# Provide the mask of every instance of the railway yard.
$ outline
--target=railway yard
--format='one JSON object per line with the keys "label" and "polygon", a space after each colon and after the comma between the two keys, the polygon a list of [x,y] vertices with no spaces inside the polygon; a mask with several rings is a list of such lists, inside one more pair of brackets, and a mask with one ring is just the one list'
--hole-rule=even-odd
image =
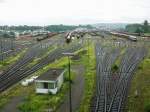
{"label": "railway yard", "polygon": [[[55,33],[51,35],[51,38],[47,37],[43,38],[38,37],[38,39],[32,40],[23,40],[1,39],[0,42],[0,112],[10,112],[8,111],[17,112],[53,112],[62,110],[61,112],[70,112],[68,111],[62,111],[67,108],[62,105],[70,105],[68,101],[69,88],[68,81],[69,83],[68,68],[68,58],[63,53],[69,52],[75,54],[75,56],[71,58],[71,74],[72,96],[73,111],[80,112],[150,112],[150,75],[149,77],[150,69],[150,41],[143,38],[137,37],[135,40],[135,37],[126,35],[125,36],[114,34],[109,33],[106,31],[82,31],[80,32],[74,31],[67,33]],[[61,89],[56,95],[48,94],[44,95],[35,93],[35,85],[33,80],[28,86],[23,86],[21,82],[33,76],[40,76],[51,68],[57,68],[55,67],[67,69],[64,75],[64,82]]]}

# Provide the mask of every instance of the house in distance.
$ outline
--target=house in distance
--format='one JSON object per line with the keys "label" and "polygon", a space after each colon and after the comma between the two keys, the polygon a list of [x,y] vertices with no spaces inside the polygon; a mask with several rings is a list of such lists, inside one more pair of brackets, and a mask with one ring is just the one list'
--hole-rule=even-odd
{"label": "house in distance", "polygon": [[61,68],[52,68],[50,69],[42,75],[38,77],[35,81],[36,89],[36,93],[37,93],[48,94],[46,93],[56,94],[61,87],[63,83],[64,79],[64,76],[65,70]]}

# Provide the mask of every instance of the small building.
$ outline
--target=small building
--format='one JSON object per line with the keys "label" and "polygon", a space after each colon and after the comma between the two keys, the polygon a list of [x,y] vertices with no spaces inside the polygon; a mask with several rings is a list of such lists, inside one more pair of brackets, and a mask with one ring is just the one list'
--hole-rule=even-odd
{"label": "small building", "polygon": [[45,94],[49,93],[56,94],[61,87],[63,83],[64,79],[64,76],[65,70],[60,68],[53,68],[47,71],[47,72],[40,76],[35,80],[36,89],[36,93],[41,93]]}

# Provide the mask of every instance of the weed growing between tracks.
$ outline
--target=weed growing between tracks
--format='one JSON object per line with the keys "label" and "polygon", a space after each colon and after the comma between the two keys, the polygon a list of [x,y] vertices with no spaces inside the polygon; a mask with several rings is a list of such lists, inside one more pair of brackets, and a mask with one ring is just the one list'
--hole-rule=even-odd
{"label": "weed growing between tracks", "polygon": [[13,63],[17,61],[25,52],[27,50],[24,50],[18,54],[14,56],[8,57],[10,58],[3,60],[5,61],[0,61],[0,70],[2,70],[6,68],[8,68],[6,67]]}
{"label": "weed growing between tracks", "polygon": [[84,73],[85,82],[84,95],[80,105],[80,107],[78,111],[81,112],[89,112],[89,110],[91,99],[93,95],[95,89],[94,84],[95,86],[95,78],[96,70],[95,68],[96,64],[94,47],[93,42],[89,47],[89,59],[87,55],[85,56],[84,54],[82,57],[80,63],[84,64],[84,65],[86,68],[85,75]]}
{"label": "weed growing between tracks", "polygon": [[144,60],[141,64],[140,64],[131,84],[131,86],[128,98],[127,107],[127,111],[134,112],[149,112],[150,110],[150,57],[145,59]]}
{"label": "weed growing between tracks", "polygon": [[150,33],[144,33],[145,36],[150,36]]}
{"label": "weed growing between tracks", "polygon": [[49,47],[47,52],[42,56],[39,58],[34,58],[34,59],[30,64],[29,62],[28,67],[31,67],[36,64],[42,59],[47,56],[48,56],[48,54],[56,49],[56,46],[51,46],[53,47]]}
{"label": "weed growing between tracks", "polygon": [[121,62],[121,60],[126,50],[126,49],[127,48],[123,47],[122,46],[120,54],[116,60],[114,64],[115,65],[119,66]]}

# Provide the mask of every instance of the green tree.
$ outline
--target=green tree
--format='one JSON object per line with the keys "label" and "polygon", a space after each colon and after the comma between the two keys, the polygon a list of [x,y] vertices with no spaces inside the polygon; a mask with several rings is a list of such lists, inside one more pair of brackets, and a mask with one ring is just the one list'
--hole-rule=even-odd
{"label": "green tree", "polygon": [[149,30],[149,25],[147,20],[144,21],[144,26],[143,27],[144,29],[144,33],[147,33]]}
{"label": "green tree", "polygon": [[144,26],[148,26],[148,21],[146,19],[144,22]]}
{"label": "green tree", "polygon": [[140,27],[138,27],[135,32],[136,34],[137,32],[140,37],[143,32],[142,28]]}

